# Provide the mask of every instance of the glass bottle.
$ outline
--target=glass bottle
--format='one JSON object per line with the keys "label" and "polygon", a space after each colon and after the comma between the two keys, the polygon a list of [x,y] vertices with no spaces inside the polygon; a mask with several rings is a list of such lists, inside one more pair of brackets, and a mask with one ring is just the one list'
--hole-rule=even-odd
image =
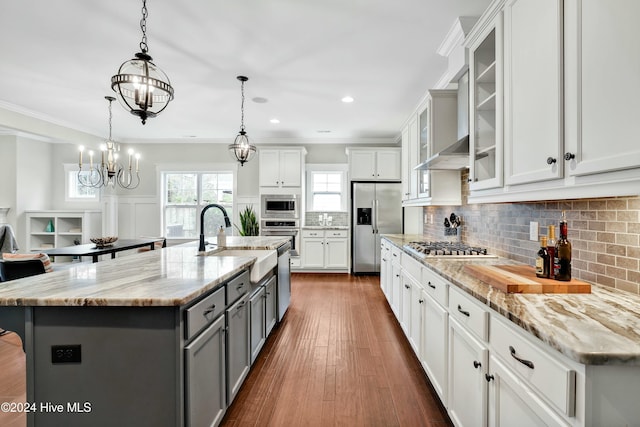
{"label": "glass bottle", "polygon": [[549,260],[549,255],[547,249],[547,237],[542,235],[540,245],[541,246],[537,254],[535,268],[536,272],[536,276],[542,278],[549,278],[549,269],[550,265]]}
{"label": "glass bottle", "polygon": [[555,278],[554,273],[554,267],[556,247],[555,229],[555,225],[549,225],[548,229],[547,250],[549,258],[548,259],[548,272],[551,279]]}
{"label": "glass bottle", "polygon": [[571,244],[568,239],[568,227],[566,219],[565,211],[562,211],[562,218],[560,224],[560,237],[556,244],[555,258],[554,263],[554,279],[562,281],[571,281],[571,265],[572,251]]}

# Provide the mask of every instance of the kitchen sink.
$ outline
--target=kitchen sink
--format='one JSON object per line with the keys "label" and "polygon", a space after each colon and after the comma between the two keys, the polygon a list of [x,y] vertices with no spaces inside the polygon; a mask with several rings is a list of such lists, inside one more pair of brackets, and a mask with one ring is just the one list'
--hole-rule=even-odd
{"label": "kitchen sink", "polygon": [[277,250],[253,250],[231,249],[225,249],[205,254],[208,256],[255,257],[256,259],[255,263],[250,268],[250,281],[253,283],[257,283],[270,271],[277,266]]}

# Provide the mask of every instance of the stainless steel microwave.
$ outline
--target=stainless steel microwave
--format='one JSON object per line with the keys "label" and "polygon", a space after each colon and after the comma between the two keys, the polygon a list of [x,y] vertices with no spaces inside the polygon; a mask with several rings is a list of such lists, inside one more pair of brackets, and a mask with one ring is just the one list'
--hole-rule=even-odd
{"label": "stainless steel microwave", "polygon": [[280,194],[276,195],[263,195],[261,196],[262,218],[281,218],[285,219],[290,218],[299,219],[299,210],[300,198],[296,195],[284,195]]}

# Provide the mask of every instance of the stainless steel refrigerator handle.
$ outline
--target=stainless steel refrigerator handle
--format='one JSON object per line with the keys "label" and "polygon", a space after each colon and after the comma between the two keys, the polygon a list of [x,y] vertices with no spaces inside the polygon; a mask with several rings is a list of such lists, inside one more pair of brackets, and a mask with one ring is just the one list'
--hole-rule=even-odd
{"label": "stainless steel refrigerator handle", "polygon": [[377,217],[376,219],[375,199],[373,199],[372,202],[372,216],[371,220],[372,228],[372,234],[375,234],[376,232],[376,225]]}
{"label": "stainless steel refrigerator handle", "polygon": [[375,233],[378,234],[379,234],[378,223],[377,224],[379,205],[379,200],[377,199],[375,199],[375,215],[376,219],[375,226]]}

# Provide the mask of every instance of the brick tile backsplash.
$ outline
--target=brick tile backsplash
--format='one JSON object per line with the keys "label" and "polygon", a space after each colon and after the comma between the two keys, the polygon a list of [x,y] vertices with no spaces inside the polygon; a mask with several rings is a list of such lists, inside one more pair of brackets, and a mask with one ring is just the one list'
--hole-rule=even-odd
{"label": "brick tile backsplash", "polygon": [[[495,254],[528,264],[533,266],[540,241],[529,241],[529,223],[536,220],[539,224],[539,236],[548,235],[548,225],[559,225],[562,209],[566,210],[569,234],[573,249],[572,272],[573,277],[640,295],[640,196],[576,200],[461,205],[453,207],[423,207],[424,224],[423,233],[425,240],[444,240],[443,220],[454,212],[462,218],[461,238],[464,243],[486,247]],[[468,188],[463,177],[463,200],[465,204]],[[428,221],[432,214],[434,225]]]}

